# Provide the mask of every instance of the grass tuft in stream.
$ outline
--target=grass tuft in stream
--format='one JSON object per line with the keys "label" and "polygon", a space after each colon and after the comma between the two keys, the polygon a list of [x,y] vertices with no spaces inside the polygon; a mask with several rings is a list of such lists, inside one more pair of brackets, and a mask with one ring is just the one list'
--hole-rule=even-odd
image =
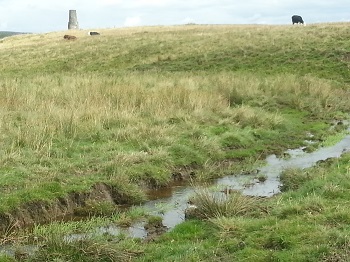
{"label": "grass tuft in stream", "polygon": [[243,195],[237,191],[227,191],[226,194],[221,192],[213,192],[209,189],[204,188],[200,188],[195,191],[195,196],[190,200],[195,207],[189,209],[187,213],[187,217],[194,217],[198,218],[207,219],[215,217],[246,216],[252,215],[257,212],[261,211],[260,199],[258,198]]}

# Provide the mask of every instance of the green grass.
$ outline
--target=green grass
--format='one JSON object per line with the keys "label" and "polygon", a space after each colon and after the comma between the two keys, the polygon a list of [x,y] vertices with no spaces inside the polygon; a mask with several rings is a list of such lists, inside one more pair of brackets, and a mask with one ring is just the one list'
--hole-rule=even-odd
{"label": "green grass", "polygon": [[[5,48],[6,52],[4,56],[20,63],[16,66],[6,65],[3,74],[23,74],[69,72],[101,72],[105,74],[114,74],[119,71],[184,72],[203,71],[214,74],[223,71],[250,72],[260,75],[292,74],[301,75],[309,74],[316,77],[329,79],[341,82],[347,82],[348,64],[348,52],[349,44],[346,40],[349,35],[346,23],[312,25],[301,28],[295,28],[288,26],[205,26],[198,25],[183,27],[179,26],[169,27],[150,27],[130,29],[104,30],[101,37],[94,39],[89,38],[79,31],[71,33],[78,36],[79,41],[73,42],[64,42],[62,38],[64,33],[60,32],[40,35],[31,35],[26,38],[14,38],[9,45],[14,44],[19,48],[13,49]],[[32,61],[25,59],[28,53],[32,54]],[[35,58],[45,53],[46,59]],[[27,39],[31,41],[29,45]],[[39,48],[35,50],[34,46]]]}
{"label": "green grass", "polygon": [[[273,198],[265,200],[266,211],[258,216],[251,213],[227,214],[223,216],[219,214],[213,218],[202,221],[190,220],[180,225],[157,241],[146,245],[146,253],[133,261],[179,261],[183,260],[196,261],[248,261],[252,260],[259,261],[347,261],[349,242],[349,225],[350,214],[347,208],[349,183],[345,182],[349,176],[349,153],[341,160],[335,160],[325,167],[316,167],[308,170],[309,180],[301,179],[298,187]],[[298,170],[293,172],[298,175]]]}
{"label": "green grass", "polygon": [[[331,83],[307,76],[300,78],[290,75],[266,78],[232,73],[223,73],[207,76],[190,73],[175,74],[170,77],[159,74],[128,73],[118,78],[91,74],[63,76],[49,75],[13,79],[5,78],[1,87],[3,107],[0,131],[2,135],[0,158],[0,166],[3,204],[0,209],[4,211],[20,205],[23,201],[50,200],[73,191],[84,191],[100,181],[114,185],[116,181],[131,181],[137,184],[145,182],[151,186],[161,186],[170,182],[172,171],[183,167],[201,170],[207,164],[229,160],[243,162],[247,158],[264,156],[270,153],[280,153],[284,150],[302,145],[308,132],[312,132],[316,138],[324,138],[331,133],[326,122],[341,111],[347,111],[346,90],[337,88]],[[239,104],[233,104],[232,95],[242,97]]]}
{"label": "green grass", "polygon": [[[131,240],[122,236],[114,237],[106,235],[97,238],[87,239],[78,243],[62,243],[63,236],[70,233],[89,232],[99,225],[109,223],[110,219],[100,218],[85,222],[78,222],[48,225],[44,227],[38,226],[29,238],[45,244],[36,255],[28,261],[34,261],[39,259],[46,260],[52,259],[54,255],[63,260],[69,258],[74,261],[94,259],[98,261],[112,261],[117,257],[129,261],[214,261],[245,261],[249,260],[266,261],[335,261],[346,261],[348,256],[350,212],[347,207],[349,199],[349,166],[350,155],[346,154],[342,159],[331,161],[325,166],[314,167],[304,171],[293,171],[297,178],[307,171],[309,179],[300,179],[298,188],[291,189],[287,192],[269,199],[259,200],[259,206],[253,206],[258,203],[252,199],[248,199],[233,197],[236,201],[230,202],[230,207],[223,212],[207,212],[203,220],[191,219],[177,226],[170,232],[165,234],[151,242],[142,244],[137,240]],[[142,212],[134,210],[127,216],[131,217],[137,213],[136,217],[143,216]],[[159,218],[150,216],[149,220],[159,222]],[[126,220],[124,216],[114,216],[120,221]],[[255,208],[260,208],[260,212],[254,212]],[[250,202],[254,205],[247,206]]]}
{"label": "green grass", "polygon": [[[329,24],[317,24],[304,27],[251,25],[146,27],[101,30],[101,37],[91,38],[83,31],[69,31],[78,37],[74,42],[63,40],[64,32],[18,35],[2,39],[0,47],[0,102],[2,106],[0,110],[0,215],[37,203],[52,202],[73,192],[86,192],[99,182],[110,186],[121,202],[138,203],[143,200],[145,188],[164,186],[171,182],[173,173],[179,171],[194,172],[201,181],[230,173],[234,170],[248,169],[272,153],[279,155],[286,149],[302,146],[311,137],[317,143],[308,147],[311,151],[319,146],[333,144],[345,135],[344,128],[330,128],[332,120],[346,120],[349,110],[349,36],[348,23]],[[340,207],[346,205],[348,185],[348,161],[346,157],[337,165],[323,165],[316,171],[289,170],[285,176],[285,193],[268,201],[272,206],[263,217],[226,215],[227,220],[195,221],[186,222],[164,237],[162,241],[147,245],[145,254],[138,259],[145,261],[220,261],[224,260],[293,261],[318,261],[335,252],[340,256],[346,256],[348,212]],[[96,252],[90,241],[79,247],[48,245],[39,258],[51,258],[52,254],[62,253],[61,261],[66,259],[65,251],[73,253],[77,260],[81,253]],[[101,255],[90,259],[108,259],[116,254],[107,252],[111,249],[121,250],[119,246],[113,247],[99,239]],[[110,204],[93,202],[91,206],[97,214],[114,212]],[[140,248],[129,242],[132,256],[139,254]],[[121,217],[121,224],[130,224],[130,217]],[[315,232],[309,236],[304,232]]]}
{"label": "green grass", "polygon": [[255,199],[251,197],[242,195],[240,192],[228,192],[224,195],[215,191],[213,192],[206,188],[197,188],[194,195],[190,201],[197,207],[190,212],[187,212],[187,217],[205,219],[216,217],[220,217],[243,216],[249,214],[259,213],[260,209],[264,209],[260,204],[259,199]]}

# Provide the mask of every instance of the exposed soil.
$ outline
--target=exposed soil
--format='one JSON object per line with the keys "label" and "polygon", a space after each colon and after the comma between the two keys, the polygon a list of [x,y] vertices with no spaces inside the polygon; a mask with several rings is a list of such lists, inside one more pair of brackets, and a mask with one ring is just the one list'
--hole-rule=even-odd
{"label": "exposed soil", "polygon": [[[61,197],[48,201],[39,200],[37,201],[26,203],[15,209],[9,212],[0,213],[0,233],[4,234],[23,228],[30,227],[36,224],[42,224],[63,219],[76,213],[76,211],[87,206],[92,202],[103,202],[110,203],[114,205],[130,205],[135,204],[130,196],[119,192],[118,190],[112,186],[105,183],[97,183],[87,192],[72,192],[65,197]],[[170,188],[177,184],[182,184],[194,177],[194,172],[188,169],[184,169],[172,174],[172,182],[166,187],[168,192]],[[148,183],[145,187],[145,191],[159,192],[159,185]],[[148,239],[153,239],[158,233],[160,231],[164,232],[163,227],[157,227],[157,232],[150,233]]]}
{"label": "exposed soil", "polygon": [[[72,192],[65,197],[61,197],[50,201],[44,201],[40,200],[33,202],[27,203],[9,212],[0,213],[0,233],[6,233],[18,229],[62,219],[69,215],[73,215],[77,209],[86,207],[90,202],[103,202],[110,203],[114,205],[130,205],[135,204],[133,198],[126,194],[120,192],[117,188],[105,183],[97,183],[87,192]],[[286,152],[291,156],[289,159],[278,159],[275,155],[271,155],[266,159],[267,166],[260,168],[257,174],[241,174],[241,176],[229,176],[218,179],[216,184],[221,185],[230,190],[238,190],[247,195],[268,197],[280,192],[280,183],[279,176],[282,170],[293,167],[296,168],[306,168],[319,163],[325,161],[329,158],[339,157],[342,153],[350,151],[350,136],[348,135],[341,141],[332,147],[322,148],[314,152],[308,154],[299,150],[290,150]],[[173,172],[172,176],[173,182],[167,187],[163,189],[154,190],[156,185],[147,185],[148,188],[154,188],[147,193],[150,199],[143,207],[149,207],[151,211],[157,203],[166,203],[176,207],[168,211],[163,214],[163,222],[166,227],[170,228],[185,219],[185,215],[183,211],[187,208],[188,195],[194,190],[186,185],[188,181],[195,177],[194,169],[186,168],[177,172]],[[251,178],[252,183],[248,185],[240,182],[240,178]],[[258,174],[264,175],[264,182],[257,176]],[[158,227],[156,231],[162,227]]]}
{"label": "exposed soil", "polygon": [[123,205],[132,204],[131,199],[126,195],[120,193],[113,187],[104,183],[98,183],[93,186],[89,192],[72,192],[67,196],[58,198],[49,202],[45,201],[38,201],[27,203],[17,208],[10,212],[0,213],[0,232],[5,233],[17,229],[31,226],[35,224],[46,223],[63,217],[67,215],[73,214],[76,209],[85,206],[90,201],[99,201],[108,202],[114,204]]}

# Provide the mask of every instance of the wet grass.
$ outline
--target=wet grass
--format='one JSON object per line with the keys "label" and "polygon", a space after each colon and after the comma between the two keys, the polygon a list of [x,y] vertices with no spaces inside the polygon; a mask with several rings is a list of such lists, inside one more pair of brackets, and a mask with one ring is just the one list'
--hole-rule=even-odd
{"label": "wet grass", "polygon": [[[349,200],[348,188],[349,166],[350,155],[348,153],[343,159],[331,161],[327,165],[309,169],[305,171],[301,170],[294,170],[295,180],[299,178],[298,187],[291,188],[287,192],[269,199],[265,199],[266,211],[258,216],[252,216],[250,212],[235,214],[219,214],[213,218],[206,218],[202,221],[192,220],[183,223],[154,243],[148,244],[145,248],[145,254],[133,261],[179,261],[188,259],[194,261],[248,261],[252,260],[259,261],[347,261],[349,241],[349,224],[350,214],[346,206]],[[309,179],[304,179],[306,171]]]}
{"label": "wet grass", "polygon": [[207,188],[197,188],[191,202],[195,207],[187,210],[187,217],[202,219],[207,219],[215,217],[246,216],[256,214],[260,211],[264,209],[260,203],[259,199],[243,195],[239,192],[222,192],[212,191]]}
{"label": "wet grass", "polygon": [[26,261],[87,261],[107,261],[111,262],[116,261],[131,261],[132,258],[144,252],[143,251],[137,242],[130,240],[127,244],[125,240],[122,245],[116,241],[102,241],[97,238],[92,239],[84,239],[77,242],[68,243],[66,242],[61,242],[60,244],[48,242],[46,246],[39,251],[33,256]]}
{"label": "wet grass", "polygon": [[[281,194],[271,198],[257,200],[234,194],[231,199],[227,198],[229,205],[225,205],[223,200],[217,201],[211,191],[202,191],[197,194],[197,203],[199,208],[206,207],[204,215],[187,221],[177,226],[171,231],[147,243],[129,239],[122,236],[103,235],[99,237],[71,243],[63,243],[61,239],[69,233],[89,232],[97,227],[111,220],[100,218],[88,223],[72,222],[68,224],[58,224],[45,227],[38,227],[33,236],[29,235],[26,239],[36,239],[44,245],[36,255],[24,261],[34,261],[38,258],[48,262],[55,254],[63,260],[69,257],[78,260],[88,261],[93,258],[99,261],[114,261],[109,259],[117,255],[113,250],[120,256],[124,256],[121,261],[221,261],[225,260],[234,261],[244,261],[248,260],[269,261],[346,261],[348,257],[350,212],[347,207],[349,199],[348,191],[350,187],[349,179],[350,173],[349,165],[350,154],[346,154],[342,159],[333,160],[319,166],[305,170],[289,170],[288,174],[294,174],[293,181],[298,180],[298,185]],[[149,221],[159,223],[159,217],[149,217]],[[94,256],[86,257],[90,249],[95,251]],[[91,249],[92,241],[98,249]],[[130,213],[136,213],[143,216],[139,211]]]}

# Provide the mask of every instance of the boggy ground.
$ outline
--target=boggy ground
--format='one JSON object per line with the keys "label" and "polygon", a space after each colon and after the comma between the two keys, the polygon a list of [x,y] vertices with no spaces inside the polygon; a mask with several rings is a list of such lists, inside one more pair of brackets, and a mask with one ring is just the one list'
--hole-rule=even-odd
{"label": "boggy ground", "polygon": [[[345,154],[341,159],[334,159],[323,162],[319,166],[303,170],[287,170],[281,177],[284,186],[282,193],[271,198],[257,198],[245,197],[235,193],[229,196],[229,205],[210,197],[207,191],[198,191],[196,198],[196,203],[200,211],[197,216],[175,227],[172,231],[159,236],[151,235],[144,241],[126,238],[122,235],[92,235],[88,238],[71,242],[62,241],[67,234],[77,232],[94,232],[93,228],[107,222],[96,220],[92,223],[73,222],[37,227],[29,234],[23,234],[31,244],[34,238],[34,242],[40,246],[37,252],[21,261],[51,261],[58,258],[64,261],[68,259],[75,261],[124,261],[179,261],[183,260],[204,261],[221,261],[226,259],[241,261],[255,259],[259,261],[283,260],[288,261],[341,261],[347,261],[348,253],[348,224],[349,213],[346,206],[349,198],[348,192],[349,184],[349,154]],[[150,217],[148,223],[155,234],[162,230],[161,220],[157,217]],[[114,217],[115,221],[125,221],[125,217]],[[340,204],[334,207],[334,203]]]}
{"label": "boggy ground", "polygon": [[[67,42],[62,39],[65,31],[38,35],[21,35],[3,39],[0,48],[0,67],[3,76],[0,81],[1,100],[0,151],[0,195],[1,199],[0,214],[4,222],[20,226],[27,220],[32,224],[63,213],[75,212],[78,206],[99,198],[118,203],[121,198],[137,204],[145,198],[144,185],[165,186],[172,181],[172,174],[185,170],[195,172],[197,180],[207,180],[243,169],[252,169],[270,153],[280,154],[286,149],[304,145],[312,133],[314,143],[309,150],[344,135],[342,127],[329,129],[331,120],[344,120],[349,112],[348,65],[347,54],[349,33],[347,24],[314,25],[306,27],[274,26],[199,26],[160,27],[106,30],[97,38],[88,38],[84,32],[76,32],[77,41]],[[192,232],[208,227],[205,222],[190,222],[182,226]],[[78,253],[83,250],[67,246],[58,251],[70,250]],[[329,187],[337,190],[337,183]],[[180,237],[185,243],[186,233]]]}
{"label": "boggy ground", "polygon": [[[49,201],[34,201],[30,203],[26,203],[12,211],[1,214],[0,221],[0,228],[1,232],[6,233],[12,232],[14,230],[33,226],[37,224],[44,224],[56,220],[60,220],[66,216],[73,215],[95,215],[91,208],[97,208],[99,202],[106,204],[115,205],[127,205],[136,204],[138,201],[141,202],[142,198],[137,199],[137,195],[129,196],[131,195],[126,195],[109,185],[104,183],[97,183],[89,191],[83,192],[73,192],[64,197],[60,197]],[[93,206],[94,202],[96,206]]]}

